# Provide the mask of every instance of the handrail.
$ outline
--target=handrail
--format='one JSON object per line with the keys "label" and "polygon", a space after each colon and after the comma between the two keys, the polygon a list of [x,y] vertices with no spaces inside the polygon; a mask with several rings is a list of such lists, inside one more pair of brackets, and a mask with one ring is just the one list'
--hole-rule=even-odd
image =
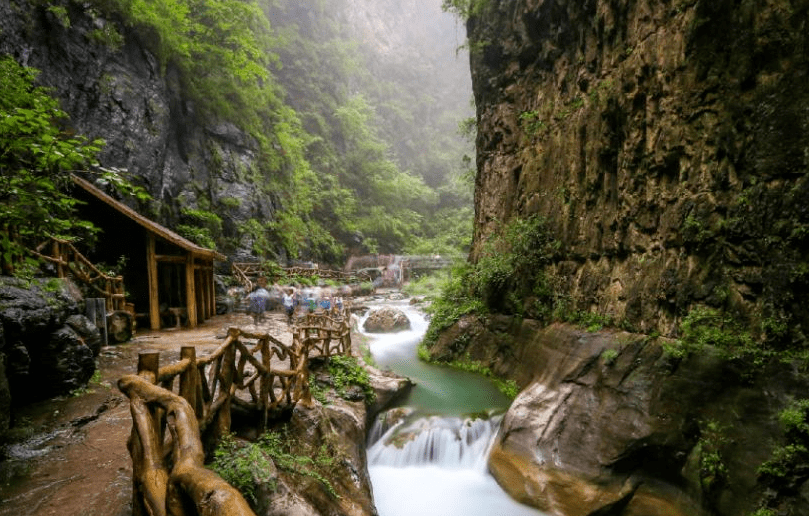
{"label": "handrail", "polygon": [[[309,267],[302,267],[297,266],[293,267],[281,268],[287,276],[311,277],[316,276],[322,279],[329,279],[345,281],[362,280],[370,280],[370,275],[366,272],[346,272],[342,271]],[[266,273],[262,268],[260,263],[252,262],[233,262],[231,266],[232,273],[248,292],[252,291],[255,285],[254,279]]]}
{"label": "handrail", "polygon": [[[243,499],[235,499],[232,490],[223,480],[202,466],[202,443],[213,443],[230,431],[230,408],[233,403],[260,415],[260,425],[265,426],[274,411],[300,403],[309,407],[313,402],[309,387],[308,360],[314,357],[351,353],[351,346],[348,310],[338,315],[308,314],[293,330],[293,344],[289,346],[268,334],[250,332],[231,326],[223,343],[209,355],[197,359],[194,346],[182,346],[180,361],[159,368],[159,352],[139,354],[138,374],[123,376],[118,383],[119,389],[129,397],[134,426],[128,445],[133,462],[133,515],[182,514],[173,508],[183,491],[197,504],[201,492],[214,493],[218,500],[226,500],[215,509],[198,507],[198,514],[232,516],[252,515]],[[177,377],[179,381],[176,394],[174,390]],[[156,508],[165,506],[161,513]]]}
{"label": "handrail", "polygon": [[[70,241],[65,240],[54,237],[48,239],[29,252],[40,258],[55,264],[58,277],[63,278],[67,276],[67,269],[71,272],[75,278],[92,288],[95,292],[106,299],[106,310],[124,310],[126,305],[123,277],[108,275],[97,268],[93,263],[77,250]],[[44,250],[50,243],[51,249],[51,255],[44,254]],[[103,283],[103,288],[97,285],[97,281]]]}

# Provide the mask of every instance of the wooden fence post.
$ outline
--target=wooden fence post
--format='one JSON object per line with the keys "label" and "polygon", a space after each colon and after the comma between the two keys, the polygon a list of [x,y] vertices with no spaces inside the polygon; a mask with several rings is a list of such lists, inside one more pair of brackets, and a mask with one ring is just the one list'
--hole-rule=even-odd
{"label": "wooden fence post", "polygon": [[179,392],[180,396],[187,400],[194,411],[198,421],[203,414],[199,414],[198,407],[197,396],[198,388],[197,384],[199,380],[196,359],[195,346],[183,346],[181,349],[181,360],[189,359],[189,363],[180,376]]}
{"label": "wooden fence post", "polygon": [[159,362],[160,352],[143,352],[138,354],[138,361],[137,374],[142,377],[148,380],[151,384],[156,384],[159,372]]}
{"label": "wooden fence post", "polygon": [[262,365],[268,373],[261,375],[260,384],[259,409],[263,412],[262,431],[266,429],[268,420],[269,392],[273,387],[270,383],[271,378],[272,378],[269,372],[271,368],[271,358],[269,342],[269,338],[266,337],[261,340],[261,353]]}
{"label": "wooden fence post", "polygon": [[231,396],[230,392],[234,378],[236,345],[233,343],[223,352],[220,374],[220,383],[219,381],[220,396],[226,396],[217,413],[214,423],[213,434],[215,441],[213,442],[218,442],[222,437],[230,432],[231,422]]}
{"label": "wooden fence post", "polygon": [[[146,459],[143,440],[153,438],[154,442],[158,442],[156,438],[145,435],[140,435],[137,428],[133,404],[132,409],[133,425],[128,442],[128,447],[132,458],[133,468],[132,480],[133,484],[133,516],[149,516],[150,512],[147,508],[144,499],[145,493],[141,485]],[[159,369],[159,352],[142,352],[138,356],[137,374],[151,383],[156,383]],[[157,434],[154,423],[155,418],[153,414],[148,414],[152,419],[151,429]]]}

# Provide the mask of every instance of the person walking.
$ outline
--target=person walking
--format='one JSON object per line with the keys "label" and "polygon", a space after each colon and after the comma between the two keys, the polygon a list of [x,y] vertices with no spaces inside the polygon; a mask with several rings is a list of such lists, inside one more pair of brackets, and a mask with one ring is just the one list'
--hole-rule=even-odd
{"label": "person walking", "polygon": [[293,295],[293,290],[290,288],[283,294],[282,301],[284,308],[286,312],[289,325],[292,325],[294,312],[295,302]]}

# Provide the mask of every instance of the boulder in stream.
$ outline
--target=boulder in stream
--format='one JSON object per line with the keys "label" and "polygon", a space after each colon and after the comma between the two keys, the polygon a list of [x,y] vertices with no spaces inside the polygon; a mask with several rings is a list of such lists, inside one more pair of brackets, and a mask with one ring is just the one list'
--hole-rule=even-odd
{"label": "boulder in stream", "polygon": [[387,306],[373,310],[369,315],[363,325],[364,331],[372,333],[389,333],[408,330],[412,327],[410,321],[402,311],[392,307]]}

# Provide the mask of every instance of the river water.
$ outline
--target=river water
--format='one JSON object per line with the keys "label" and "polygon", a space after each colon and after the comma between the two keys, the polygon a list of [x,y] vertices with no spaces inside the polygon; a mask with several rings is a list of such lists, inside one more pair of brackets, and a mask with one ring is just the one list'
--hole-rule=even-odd
{"label": "river water", "polygon": [[540,516],[544,513],[516,502],[505,493],[488,472],[486,464],[489,451],[504,411],[508,408],[509,400],[499,392],[492,382],[479,375],[423,363],[417,357],[417,348],[429,324],[419,311],[404,302],[387,302],[404,311],[411,322],[411,330],[392,334],[367,334],[371,353],[379,368],[388,368],[413,380],[417,384],[402,407],[381,415],[369,435],[368,461],[375,501],[380,516]]}

